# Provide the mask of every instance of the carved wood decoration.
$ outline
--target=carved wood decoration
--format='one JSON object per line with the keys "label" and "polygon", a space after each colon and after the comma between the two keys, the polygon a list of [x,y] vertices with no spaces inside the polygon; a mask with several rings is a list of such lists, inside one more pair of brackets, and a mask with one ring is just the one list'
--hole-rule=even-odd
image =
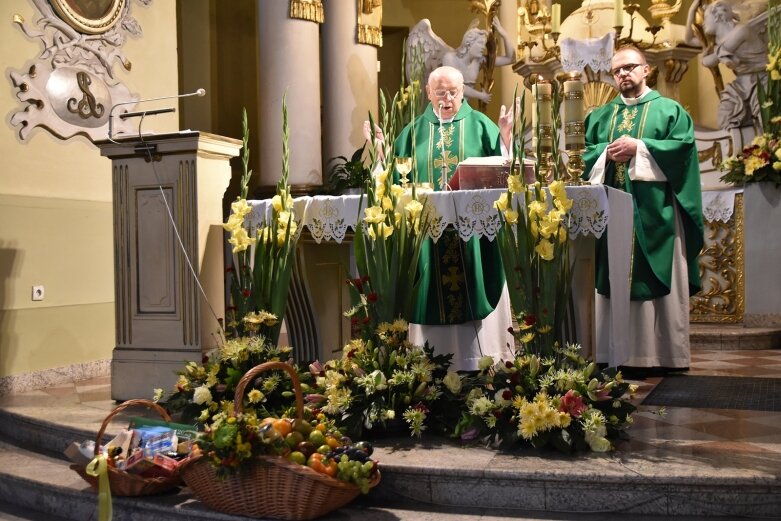
{"label": "carved wood decoration", "polygon": [[[25,71],[10,71],[10,77],[23,108],[12,115],[10,123],[18,129],[20,140],[26,140],[34,128],[41,127],[64,140],[82,134],[94,142],[107,137],[112,108],[118,104],[132,102],[124,107],[132,110],[132,103],[138,99],[115,75],[113,68],[116,62],[129,72],[131,64],[121,51],[127,35],[137,38],[143,35],[140,26],[130,14],[130,2],[134,1],[148,6],[153,0],[30,0],[41,15],[30,25],[17,13],[12,20],[28,38],[40,40],[44,50],[27,65]],[[130,123],[114,116],[113,127],[116,131],[132,131]]]}
{"label": "carved wood decoration", "polygon": [[290,18],[306,20],[318,23],[324,23],[324,9],[321,0],[290,0]]}
{"label": "carved wood decoration", "polygon": [[358,43],[382,47],[382,0],[357,0],[358,21],[357,28],[357,39]]}
{"label": "carved wood decoration", "polygon": [[743,320],[745,304],[744,275],[743,194],[737,194],[732,217],[726,222],[717,221],[705,222],[705,245],[700,255],[699,266],[703,289],[690,298],[690,322],[738,323]]}

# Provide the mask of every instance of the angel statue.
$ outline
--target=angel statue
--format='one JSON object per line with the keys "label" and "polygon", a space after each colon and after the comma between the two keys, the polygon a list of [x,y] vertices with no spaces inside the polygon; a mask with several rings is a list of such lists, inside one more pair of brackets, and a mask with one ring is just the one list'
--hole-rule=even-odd
{"label": "angel statue", "polygon": [[[464,78],[464,96],[475,99],[487,104],[491,99],[491,93],[487,90],[480,90],[479,75],[485,61],[489,32],[479,28],[479,21],[474,19],[466,31],[458,48],[452,48],[434,33],[428,19],[422,19],[411,29],[407,40],[406,59],[406,72],[408,81],[419,80],[421,85],[426,85],[431,71],[442,65],[452,66],[459,70]],[[512,65],[515,61],[515,49],[510,39],[498,19],[493,17],[492,27],[504,42],[504,55],[497,54],[494,66]]]}
{"label": "angel statue", "polygon": [[[713,39],[710,45],[704,50],[701,61],[705,67],[716,67],[721,63],[734,71],[736,78],[720,92],[720,103],[718,113],[718,122],[721,128],[736,128],[754,123],[757,127],[761,128],[759,121],[760,109],[757,94],[757,81],[767,82],[766,68],[768,48],[768,39],[767,26],[768,12],[765,11],[744,23],[739,23],[740,19],[729,2],[725,0],[716,0],[704,8],[702,30],[704,35]],[[695,0],[691,9],[698,8],[701,0]]]}

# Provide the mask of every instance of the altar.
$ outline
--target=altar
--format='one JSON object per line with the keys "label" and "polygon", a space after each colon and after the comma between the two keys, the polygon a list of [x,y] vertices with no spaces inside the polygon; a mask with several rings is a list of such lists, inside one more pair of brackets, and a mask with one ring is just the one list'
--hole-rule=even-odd
{"label": "altar", "polygon": [[[332,351],[340,349],[349,337],[349,322],[340,314],[346,310],[344,279],[355,274],[351,243],[356,224],[360,222],[366,202],[361,195],[339,196],[304,196],[294,200],[295,213],[302,236],[285,320],[290,342],[299,359],[329,358]],[[584,356],[594,356],[597,361],[616,366],[626,360],[626,344],[613,340],[598,346],[596,338],[594,293],[594,241],[606,232],[611,253],[609,263],[612,298],[611,339],[626,338],[628,324],[629,282],[632,228],[632,200],[630,195],[608,187],[587,185],[566,187],[567,195],[573,200],[568,231],[571,253],[576,341],[582,345]],[[434,220],[429,232],[431,238],[436,242],[448,226],[454,228],[464,241],[476,236],[493,241],[502,222],[493,204],[505,190],[500,189],[430,192],[426,194],[434,209]],[[270,200],[249,200],[252,210],[245,221],[252,228],[271,216]],[[339,256],[320,248],[342,244],[342,252],[346,248],[347,265],[339,265]],[[341,319],[340,328],[333,327],[337,312]]]}

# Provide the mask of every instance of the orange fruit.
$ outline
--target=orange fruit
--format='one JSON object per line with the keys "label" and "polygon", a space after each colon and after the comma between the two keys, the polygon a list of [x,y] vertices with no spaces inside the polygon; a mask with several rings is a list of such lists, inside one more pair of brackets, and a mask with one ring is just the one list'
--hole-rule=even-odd
{"label": "orange fruit", "polygon": [[291,420],[286,419],[275,419],[272,423],[275,429],[279,432],[282,437],[285,437],[292,432],[293,428]]}

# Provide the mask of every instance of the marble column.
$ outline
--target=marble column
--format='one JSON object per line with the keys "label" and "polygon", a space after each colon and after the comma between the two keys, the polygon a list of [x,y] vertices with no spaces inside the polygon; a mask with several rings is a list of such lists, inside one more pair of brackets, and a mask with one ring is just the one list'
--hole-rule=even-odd
{"label": "marble column", "polygon": [[305,193],[322,182],[321,137],[321,96],[319,35],[320,25],[316,22],[289,18],[289,1],[257,0],[259,60],[258,81],[259,89],[257,146],[251,151],[258,157],[260,185],[275,185],[281,176],[282,158],[282,99],[286,92],[290,133],[290,180],[294,193]]}
{"label": "marble column", "polygon": [[357,36],[358,18],[356,0],[324,0],[326,20],[322,27],[322,62],[324,74],[323,87],[323,171],[327,172],[328,159],[338,156],[350,157],[355,150],[361,147],[364,141],[362,126],[370,111],[377,118],[378,96],[377,48],[372,45],[358,43]]}

